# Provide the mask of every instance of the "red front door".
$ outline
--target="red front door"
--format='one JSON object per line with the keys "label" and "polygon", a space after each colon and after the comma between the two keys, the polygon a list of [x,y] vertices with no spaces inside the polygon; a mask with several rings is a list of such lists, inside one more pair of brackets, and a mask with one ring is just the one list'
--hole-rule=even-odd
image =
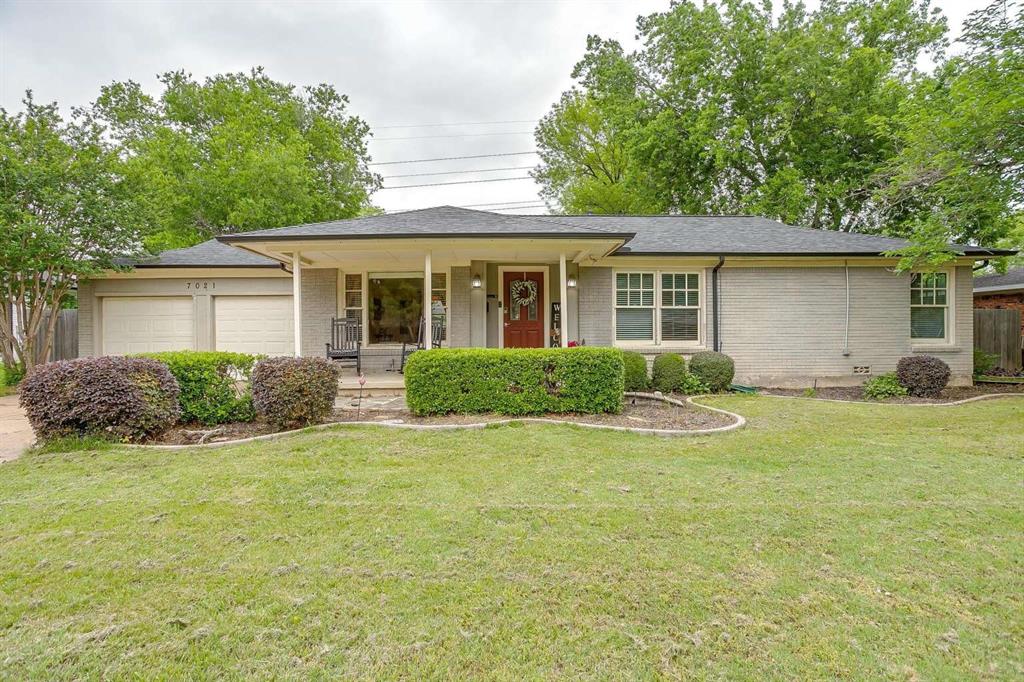
{"label": "red front door", "polygon": [[503,312],[504,348],[527,348],[544,347],[544,272],[524,272],[504,271],[503,276],[503,290],[504,308]]}

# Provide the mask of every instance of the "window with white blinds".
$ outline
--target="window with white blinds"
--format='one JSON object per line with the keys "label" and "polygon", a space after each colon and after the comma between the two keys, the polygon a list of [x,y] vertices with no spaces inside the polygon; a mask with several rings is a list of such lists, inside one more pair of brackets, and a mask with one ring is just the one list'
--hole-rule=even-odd
{"label": "window with white blinds", "polygon": [[942,340],[946,338],[948,303],[948,274],[941,273],[916,273],[912,275],[910,288],[911,308],[911,339]]}
{"label": "window with white blinds", "polygon": [[360,273],[353,273],[344,275],[344,314],[346,318],[362,321],[363,317],[363,275]]}
{"label": "window with white blinds", "polygon": [[614,325],[616,341],[654,344],[695,342],[699,340],[700,300],[700,277],[699,273],[649,271],[645,272],[616,272],[615,277]]}

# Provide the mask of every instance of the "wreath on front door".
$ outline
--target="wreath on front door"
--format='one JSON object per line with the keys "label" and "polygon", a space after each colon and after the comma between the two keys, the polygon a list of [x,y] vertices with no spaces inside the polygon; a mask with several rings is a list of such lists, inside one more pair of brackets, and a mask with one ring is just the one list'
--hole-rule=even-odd
{"label": "wreath on front door", "polygon": [[535,303],[537,299],[537,282],[530,280],[513,280],[510,284],[510,293],[512,306],[518,307],[527,307]]}

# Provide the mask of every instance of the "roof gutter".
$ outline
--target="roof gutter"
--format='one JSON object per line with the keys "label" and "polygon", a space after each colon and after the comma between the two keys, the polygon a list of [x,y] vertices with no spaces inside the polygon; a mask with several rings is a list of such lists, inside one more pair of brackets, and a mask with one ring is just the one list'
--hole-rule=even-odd
{"label": "roof gutter", "polygon": [[724,265],[725,257],[719,254],[718,262],[712,270],[712,314],[713,340],[713,350],[719,352],[721,347],[720,336],[720,325],[719,321],[720,317],[719,308],[719,270]]}

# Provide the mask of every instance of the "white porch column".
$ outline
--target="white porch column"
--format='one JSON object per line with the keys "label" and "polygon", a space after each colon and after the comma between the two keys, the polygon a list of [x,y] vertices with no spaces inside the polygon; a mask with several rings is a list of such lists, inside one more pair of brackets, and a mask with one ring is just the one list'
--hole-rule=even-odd
{"label": "white porch column", "polygon": [[568,306],[567,265],[564,251],[559,258],[560,307],[559,323],[560,347],[567,347],[568,341],[568,322],[567,318]]}
{"label": "white porch column", "polygon": [[424,259],[424,279],[423,320],[424,328],[423,332],[424,344],[424,348],[429,350],[432,346],[432,302],[431,298],[432,276],[431,251],[426,251]]}
{"label": "white porch column", "polygon": [[292,255],[293,302],[294,345],[294,353],[295,357],[300,357],[302,352],[301,315],[302,300],[301,293],[301,252],[295,251]]}

